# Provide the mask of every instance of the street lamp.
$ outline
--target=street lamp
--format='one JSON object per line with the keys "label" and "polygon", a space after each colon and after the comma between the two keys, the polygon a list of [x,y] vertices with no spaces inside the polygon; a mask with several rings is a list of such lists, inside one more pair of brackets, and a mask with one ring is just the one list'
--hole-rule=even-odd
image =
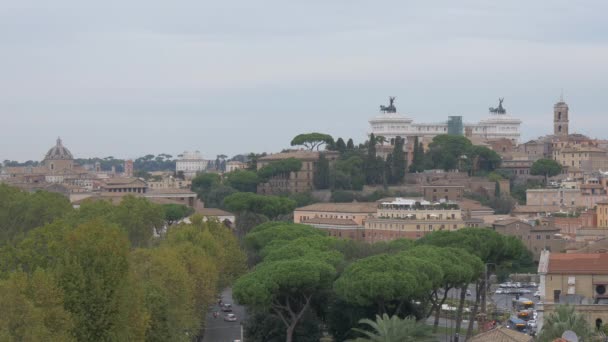
{"label": "street lamp", "polygon": [[483,301],[482,312],[487,315],[486,309],[487,311],[487,299],[486,301],[487,289],[489,288],[488,271],[488,265],[494,265],[494,267],[498,266],[494,263],[485,263],[484,278],[484,286],[482,294],[483,294],[483,298],[482,296]]}

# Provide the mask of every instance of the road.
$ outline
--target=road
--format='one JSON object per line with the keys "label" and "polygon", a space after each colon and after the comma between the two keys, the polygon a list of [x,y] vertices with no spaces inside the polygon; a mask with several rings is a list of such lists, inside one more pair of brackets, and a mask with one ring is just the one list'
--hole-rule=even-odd
{"label": "road", "polygon": [[[245,310],[243,306],[237,305],[233,302],[231,289],[225,289],[222,293],[223,302],[232,304],[233,308],[233,312],[237,317],[237,322],[227,322],[223,320],[225,313],[221,312],[218,305],[214,305],[213,310],[209,310],[206,314],[206,323],[207,321],[203,342],[231,342],[234,340],[241,339],[241,323],[245,318]],[[216,318],[213,317],[213,311],[220,311],[220,317]]]}

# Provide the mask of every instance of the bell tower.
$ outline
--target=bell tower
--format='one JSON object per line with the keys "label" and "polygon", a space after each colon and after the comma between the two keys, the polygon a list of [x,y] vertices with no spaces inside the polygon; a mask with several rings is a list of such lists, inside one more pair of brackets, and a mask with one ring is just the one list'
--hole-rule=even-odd
{"label": "bell tower", "polygon": [[568,136],[569,132],[569,109],[568,105],[564,102],[562,94],[559,101],[554,106],[554,135],[559,136]]}

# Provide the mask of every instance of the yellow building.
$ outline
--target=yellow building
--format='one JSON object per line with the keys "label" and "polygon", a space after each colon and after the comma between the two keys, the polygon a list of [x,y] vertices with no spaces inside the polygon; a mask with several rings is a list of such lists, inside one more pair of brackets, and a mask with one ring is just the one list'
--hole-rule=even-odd
{"label": "yellow building", "polygon": [[596,203],[597,207],[596,211],[597,219],[597,227],[600,228],[608,228],[608,201],[602,201]]}
{"label": "yellow building", "polygon": [[579,254],[575,253],[562,254],[543,251],[539,264],[538,272],[540,276],[540,288],[541,300],[544,304],[538,310],[543,313],[543,317],[554,311],[557,305],[564,304],[574,305],[577,312],[581,313],[593,327],[608,323],[608,294],[606,290],[608,286],[608,253]]}

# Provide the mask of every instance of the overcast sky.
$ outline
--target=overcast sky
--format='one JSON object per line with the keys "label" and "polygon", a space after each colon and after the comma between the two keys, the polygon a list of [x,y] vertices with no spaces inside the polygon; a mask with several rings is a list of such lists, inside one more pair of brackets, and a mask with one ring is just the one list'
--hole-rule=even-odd
{"label": "overcast sky", "polygon": [[397,97],[397,109],[417,122],[444,121],[448,115],[463,115],[466,122],[475,122],[487,116],[487,108],[497,104],[497,97],[505,97],[504,105],[510,114],[523,120],[522,130],[524,140],[551,132],[552,108],[562,89],[570,109],[570,130],[607,139],[606,95],[608,91],[608,1],[530,0],[391,1],[325,0],[290,1],[210,0],[165,1],[145,0],[96,1],[68,0],[0,0],[0,159],[40,160],[60,135],[76,157],[135,157],[150,153],[179,153],[185,150],[200,150],[204,156],[282,150],[297,133],[318,131],[362,141],[369,129],[368,121],[391,94]]}

